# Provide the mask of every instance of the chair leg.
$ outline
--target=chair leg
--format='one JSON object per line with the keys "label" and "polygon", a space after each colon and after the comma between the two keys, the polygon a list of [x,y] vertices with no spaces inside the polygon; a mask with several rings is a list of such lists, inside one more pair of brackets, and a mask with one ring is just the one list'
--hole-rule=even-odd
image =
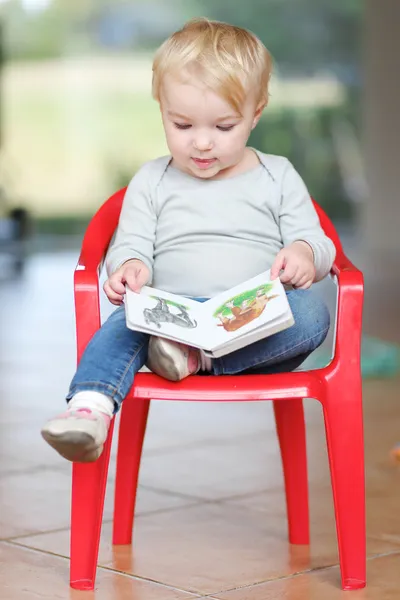
{"label": "chair leg", "polygon": [[[329,390],[323,403],[326,433],[334,502],[342,582],[343,590],[352,590],[364,587],[366,583],[366,537],[364,452],[363,429],[361,378],[357,376],[346,382],[346,386],[330,382]],[[340,403],[333,393],[332,389],[340,390],[342,397]]]}
{"label": "chair leg", "polygon": [[137,487],[141,456],[148,415],[150,400],[137,398],[133,399],[127,398],[123,403],[120,423],[115,490],[113,536],[113,544],[118,545],[131,544]]}
{"label": "chair leg", "polygon": [[302,400],[294,399],[278,400],[273,402],[277,430],[280,446],[283,466],[286,496],[289,536],[290,544],[309,544],[309,518],[307,461],[305,427],[303,405]]}
{"label": "chair leg", "polygon": [[79,463],[73,463],[72,488],[71,527],[71,541],[70,584],[72,588],[80,590],[94,590],[99,547],[108,469],[114,423],[114,418],[111,422],[108,437],[102,454],[96,462],[87,464]]}

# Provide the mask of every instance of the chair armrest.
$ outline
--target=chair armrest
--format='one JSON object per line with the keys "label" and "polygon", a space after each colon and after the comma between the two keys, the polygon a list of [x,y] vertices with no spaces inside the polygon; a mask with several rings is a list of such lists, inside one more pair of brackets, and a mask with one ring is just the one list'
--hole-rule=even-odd
{"label": "chair armrest", "polygon": [[89,224],[85,233],[77,266],[74,275],[74,289],[76,320],[77,350],[78,363],[87,344],[101,324],[99,290],[99,276],[108,248],[118,224],[119,215],[126,188],[116,193],[106,202],[100,208]]}
{"label": "chair armrest", "polygon": [[86,270],[96,270],[100,271],[109,246],[118,225],[120,212],[126,188],[123,188],[110,197],[99,209],[90,222],[87,228],[83,239],[81,251],[78,263],[78,267],[80,266]]}
{"label": "chair armrest", "polygon": [[362,318],[364,287],[362,272],[354,266],[342,251],[338,251],[337,255],[330,274],[337,285],[337,300],[335,334],[335,350],[333,363],[336,365],[339,360],[344,361],[350,366],[358,366],[360,361],[361,349]]}
{"label": "chair armrest", "polygon": [[78,264],[74,274],[74,293],[75,305],[76,327],[77,349],[77,361],[79,361],[88,343],[101,324],[100,311],[99,284],[99,280],[98,269],[86,269],[83,264]]}

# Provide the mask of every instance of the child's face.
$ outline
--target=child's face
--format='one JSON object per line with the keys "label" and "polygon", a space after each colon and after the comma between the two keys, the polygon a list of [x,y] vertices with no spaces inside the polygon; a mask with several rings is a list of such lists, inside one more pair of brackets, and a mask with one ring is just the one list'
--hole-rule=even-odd
{"label": "child's face", "polygon": [[243,116],[238,115],[228,103],[209,88],[191,83],[181,83],[167,75],[163,83],[161,94],[161,112],[168,146],[176,167],[198,178],[211,179],[217,176],[228,176],[233,173],[244,158],[246,144],[250,134],[261,116],[262,108],[257,109],[254,97],[248,97],[242,111]]}

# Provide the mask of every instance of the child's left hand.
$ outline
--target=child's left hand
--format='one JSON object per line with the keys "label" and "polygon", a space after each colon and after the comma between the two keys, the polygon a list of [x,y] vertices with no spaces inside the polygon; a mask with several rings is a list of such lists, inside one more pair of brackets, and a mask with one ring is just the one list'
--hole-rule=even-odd
{"label": "child's left hand", "polygon": [[311,247],[305,241],[296,241],[289,246],[282,249],[277,255],[271,269],[271,280],[275,279],[279,276],[282,283],[291,285],[297,289],[308,289],[314,281],[315,277],[314,255]]}

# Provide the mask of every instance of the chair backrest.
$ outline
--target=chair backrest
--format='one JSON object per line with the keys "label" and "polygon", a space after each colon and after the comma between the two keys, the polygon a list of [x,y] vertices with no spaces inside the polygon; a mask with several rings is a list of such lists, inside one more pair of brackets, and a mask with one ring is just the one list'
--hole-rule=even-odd
{"label": "chair backrest", "polygon": [[323,209],[319,206],[317,202],[313,198],[313,203],[319,218],[322,227],[325,233],[333,242],[335,246],[337,253],[338,254],[343,252],[342,245],[338,234],[332,222],[328,216]]}
{"label": "chair backrest", "polygon": [[[90,221],[83,240],[81,256],[84,260],[86,265],[89,261],[94,267],[93,260],[98,260],[97,264],[100,263],[106,252],[117,227],[126,188],[122,188],[111,196],[99,209]],[[321,225],[325,233],[333,242],[336,248],[337,254],[342,253],[342,246],[339,237],[333,224],[322,208],[313,200]]]}

